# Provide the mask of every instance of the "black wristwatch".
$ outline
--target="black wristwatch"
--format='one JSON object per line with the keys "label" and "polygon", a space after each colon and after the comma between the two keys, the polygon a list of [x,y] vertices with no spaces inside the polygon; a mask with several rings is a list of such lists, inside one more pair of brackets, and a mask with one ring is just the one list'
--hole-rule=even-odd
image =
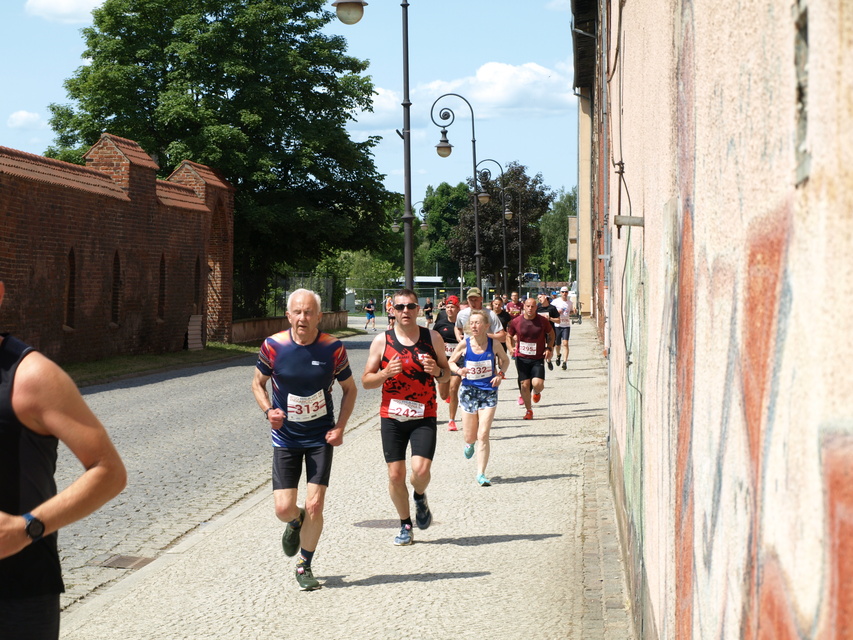
{"label": "black wristwatch", "polygon": [[264,411],[264,415],[267,420],[268,418],[268,413],[275,407],[270,407]]}
{"label": "black wristwatch", "polygon": [[29,513],[22,514],[26,521],[25,530],[28,536],[34,541],[40,540],[43,536],[45,531],[45,527],[43,522]]}

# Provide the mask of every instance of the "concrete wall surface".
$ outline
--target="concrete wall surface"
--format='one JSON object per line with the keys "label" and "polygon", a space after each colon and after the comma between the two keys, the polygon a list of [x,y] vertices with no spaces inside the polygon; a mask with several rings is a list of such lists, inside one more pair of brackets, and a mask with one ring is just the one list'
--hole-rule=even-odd
{"label": "concrete wall surface", "polygon": [[[853,366],[853,343],[849,331],[853,314],[853,34],[853,4],[848,0],[724,0],[713,2],[634,0],[602,3],[608,70],[597,69],[599,97],[605,75],[607,115],[594,124],[609,142],[610,282],[608,309],[612,475],[629,562],[635,621],[645,638],[853,638]],[[644,227],[614,227],[614,215],[643,217]]]}

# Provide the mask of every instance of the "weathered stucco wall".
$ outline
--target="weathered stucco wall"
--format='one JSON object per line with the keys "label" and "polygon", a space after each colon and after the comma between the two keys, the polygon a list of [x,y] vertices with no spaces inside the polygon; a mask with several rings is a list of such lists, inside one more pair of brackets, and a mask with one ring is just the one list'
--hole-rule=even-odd
{"label": "weathered stucco wall", "polygon": [[[611,143],[609,204],[613,215],[643,216],[645,227],[612,229],[611,302],[609,313],[613,474],[629,551],[636,616],[646,637],[669,638],[853,638],[853,390],[853,341],[849,336],[853,289],[853,6],[848,0],[717,2],[627,0],[609,5],[609,134]],[[808,45],[797,50],[797,34],[807,22]],[[808,86],[805,112],[798,101],[803,86]],[[803,172],[798,146],[811,156]]]}

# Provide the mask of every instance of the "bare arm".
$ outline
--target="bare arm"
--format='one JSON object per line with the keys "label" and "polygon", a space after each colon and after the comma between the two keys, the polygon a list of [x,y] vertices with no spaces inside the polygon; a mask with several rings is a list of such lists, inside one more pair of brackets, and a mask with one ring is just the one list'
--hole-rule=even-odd
{"label": "bare arm", "polygon": [[341,405],[335,427],[326,433],[326,442],[334,446],[338,446],[342,444],[345,427],[353,411],[357,395],[357,385],[356,387],[354,376],[351,376],[343,381],[338,381],[342,391]]}
{"label": "bare arm", "polygon": [[365,389],[374,389],[382,386],[387,379],[396,375],[402,371],[402,365],[397,355],[393,358],[385,369],[380,369],[385,341],[385,334],[379,334],[374,339],[371,344],[361,381],[362,385]]}
{"label": "bare arm", "polygon": [[280,429],[286,416],[285,412],[280,408],[272,408],[272,402],[268,396],[267,387],[267,383],[271,377],[264,374],[256,367],[252,383],[252,389],[255,399],[262,411],[269,410],[266,415],[268,421],[273,429]]}
{"label": "bare arm", "polygon": [[[31,513],[45,524],[45,536],[87,516],[102,506],[125,488],[127,479],[126,469],[105,428],[86,404],[73,382],[60,367],[39,353],[31,353],[19,365],[12,397],[13,410],[23,424],[37,434],[56,437],[66,445],[86,469],[72,484],[52,498],[32,509]],[[16,553],[29,544],[30,540],[25,532],[25,521],[23,517],[0,512],[0,558]]]}

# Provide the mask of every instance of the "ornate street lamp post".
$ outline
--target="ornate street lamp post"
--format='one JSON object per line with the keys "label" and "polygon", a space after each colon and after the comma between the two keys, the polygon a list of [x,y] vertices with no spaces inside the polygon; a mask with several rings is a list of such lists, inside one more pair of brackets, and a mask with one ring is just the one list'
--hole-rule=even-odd
{"label": "ornate street lamp post", "polygon": [[468,100],[456,93],[448,93],[439,97],[433,104],[430,111],[432,122],[441,129],[441,138],[439,144],[435,146],[439,157],[448,157],[453,149],[447,137],[447,127],[451,126],[455,120],[455,114],[450,108],[442,107],[438,114],[439,120],[448,121],[444,126],[436,121],[435,112],[437,103],[447,97],[456,97],[465,102],[471,112],[472,145],[473,189],[475,196],[473,200],[475,251],[474,255],[476,276],[475,286],[481,289],[481,263],[479,217],[478,207],[479,203],[485,204],[490,199],[488,194],[478,192],[476,148],[475,123],[473,108]]}
{"label": "ornate street lamp post", "polygon": [[[413,238],[413,229],[412,224],[415,217],[412,212],[411,161],[411,135],[410,116],[411,102],[409,98],[409,75],[408,12],[409,4],[408,0],[402,0],[403,70],[403,128],[402,133],[398,132],[402,137],[404,146],[404,211],[402,217],[404,236],[404,261],[405,287],[414,291]],[[337,0],[331,4],[336,8],[337,17],[345,24],[356,24],[364,14],[364,8],[368,3],[363,0]]]}
{"label": "ornate street lamp post", "polygon": [[[502,224],[503,256],[502,281],[502,293],[508,293],[508,276],[507,253],[507,230],[506,223],[512,219],[513,213],[509,208],[507,202],[507,192],[509,188],[505,186],[505,175],[501,164],[493,159],[489,158],[480,161],[477,165],[478,169],[481,164],[488,162],[494,163],[500,169],[500,182],[501,202],[503,211],[501,220]],[[482,185],[491,180],[491,173],[487,168],[479,171],[480,184]],[[489,200],[481,201],[484,205]]]}

